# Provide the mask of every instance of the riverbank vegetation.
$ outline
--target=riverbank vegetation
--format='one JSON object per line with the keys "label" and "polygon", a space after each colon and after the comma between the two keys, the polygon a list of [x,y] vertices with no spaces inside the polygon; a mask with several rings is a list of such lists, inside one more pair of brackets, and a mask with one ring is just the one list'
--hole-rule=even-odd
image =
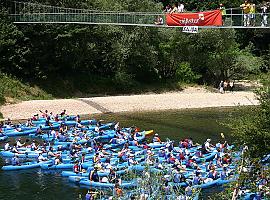
{"label": "riverbank vegetation", "polygon": [[[1,12],[0,25],[1,34],[0,39],[0,72],[16,77],[29,85],[37,86],[55,97],[89,96],[114,94],[139,93],[151,91],[158,92],[166,90],[180,90],[183,83],[193,83],[217,86],[220,80],[244,78],[251,74],[258,74],[269,70],[269,47],[270,41],[269,32],[264,30],[246,30],[216,29],[202,30],[197,34],[190,34],[183,33],[178,29],[173,29],[149,27],[135,27],[62,24],[43,24],[13,25],[5,12],[10,8],[5,7]],[[90,2],[82,0],[74,2],[68,1],[61,1],[35,0],[31,2],[67,7],[101,10],[135,11],[146,12],[161,12],[165,4],[173,2],[161,2],[149,0],[139,1],[116,1],[112,0],[104,1],[94,0]],[[218,1],[204,2],[190,2],[185,5],[188,10],[203,10],[214,9],[218,7]],[[238,6],[242,1],[224,2],[227,7]]]}

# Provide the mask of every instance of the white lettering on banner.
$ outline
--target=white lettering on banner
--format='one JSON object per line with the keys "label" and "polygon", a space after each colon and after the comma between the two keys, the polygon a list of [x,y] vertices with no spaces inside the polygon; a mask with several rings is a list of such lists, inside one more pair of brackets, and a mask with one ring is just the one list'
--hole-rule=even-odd
{"label": "white lettering on banner", "polygon": [[184,26],[182,32],[191,33],[198,33],[198,26]]}
{"label": "white lettering on banner", "polygon": [[179,23],[184,25],[191,24],[199,24],[200,21],[204,21],[205,17],[204,19],[204,14],[203,13],[199,13],[198,15],[198,19],[196,19],[190,18],[192,19],[185,18],[181,20],[179,20]]}

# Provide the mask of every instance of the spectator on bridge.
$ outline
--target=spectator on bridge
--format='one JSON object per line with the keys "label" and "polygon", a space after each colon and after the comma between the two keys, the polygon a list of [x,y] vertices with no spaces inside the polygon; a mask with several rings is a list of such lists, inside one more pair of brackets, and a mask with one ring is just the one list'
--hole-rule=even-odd
{"label": "spectator on bridge", "polygon": [[178,11],[177,5],[175,4],[174,4],[173,8],[170,12],[170,14],[177,13]]}
{"label": "spectator on bridge", "polygon": [[172,10],[171,6],[169,5],[167,5],[164,10],[165,13],[170,13]]}
{"label": "spectator on bridge", "polygon": [[256,5],[253,3],[251,3],[250,8],[250,24],[251,26],[255,26],[256,24],[256,14],[255,16],[256,10]]}
{"label": "spectator on bridge", "polygon": [[178,5],[177,10],[178,8],[178,13],[180,13],[184,12],[184,4],[179,2]]}
{"label": "spectator on bridge", "polygon": [[158,16],[155,22],[155,25],[163,25],[164,23],[163,18],[160,16]]}
{"label": "spectator on bridge", "polygon": [[226,17],[226,10],[223,4],[222,5],[221,3],[219,8],[221,12],[222,16],[222,26],[224,26]]}
{"label": "spectator on bridge", "polygon": [[250,24],[250,7],[251,7],[249,2],[246,0],[245,1],[244,3],[240,5],[240,8],[242,8],[244,16],[244,26],[249,26]]}
{"label": "spectator on bridge", "polygon": [[268,22],[268,7],[269,7],[266,3],[261,7],[262,11],[261,16],[262,16],[262,20],[261,25],[262,27],[266,27],[268,23],[267,20]]}

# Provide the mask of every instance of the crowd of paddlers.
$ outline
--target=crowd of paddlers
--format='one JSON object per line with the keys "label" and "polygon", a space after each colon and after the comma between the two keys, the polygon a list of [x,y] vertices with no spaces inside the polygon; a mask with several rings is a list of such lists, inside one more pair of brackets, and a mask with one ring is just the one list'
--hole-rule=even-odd
{"label": "crowd of paddlers", "polygon": [[[4,144],[1,153],[5,163],[1,170],[24,170],[34,168],[40,168],[44,170],[62,170],[62,177],[68,177],[70,181],[83,187],[89,188],[85,199],[97,199],[97,191],[110,189],[114,192],[107,198],[142,199],[154,198],[177,199],[198,199],[199,190],[212,187],[218,187],[236,180],[238,177],[236,172],[241,156],[240,152],[235,150],[233,146],[226,142],[224,134],[221,134],[220,142],[213,144],[209,138],[201,145],[193,142],[192,138],[182,139],[178,142],[168,140],[164,141],[153,130],[143,131],[134,126],[125,128],[114,122],[106,123],[101,120],[82,120],[79,115],[69,116],[65,110],[59,114],[49,113],[47,110],[30,118],[24,123],[14,123],[9,119],[0,124],[0,138]],[[266,193],[269,182],[269,176],[258,179],[258,186],[262,192],[261,197]],[[244,197],[253,193],[246,193]]]}

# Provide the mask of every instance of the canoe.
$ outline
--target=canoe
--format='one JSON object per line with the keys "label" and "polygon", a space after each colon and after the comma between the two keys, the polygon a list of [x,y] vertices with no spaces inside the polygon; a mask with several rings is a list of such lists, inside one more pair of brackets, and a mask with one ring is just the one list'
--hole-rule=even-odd
{"label": "canoe", "polygon": [[8,136],[6,135],[2,136],[0,136],[0,141],[4,141],[8,139]]}
{"label": "canoe", "polygon": [[[22,153],[15,153],[8,151],[1,151],[0,154],[1,155],[4,157],[14,157],[14,155],[16,155],[20,158],[37,158],[39,155],[39,153],[33,151],[27,152],[29,151],[22,151]],[[46,157],[47,157],[47,153],[43,153],[42,155]]]}
{"label": "canoe", "polygon": [[3,165],[2,170],[7,171],[23,170],[28,169],[38,168],[42,165],[41,164],[45,163],[49,163],[53,161],[38,162],[32,161],[34,162],[28,162],[24,163],[21,165],[10,165],[4,166]]}
{"label": "canoe", "polygon": [[[70,176],[69,179],[69,181],[73,182],[78,183],[81,185],[85,185],[90,187],[99,188],[108,188],[113,189],[115,184],[111,183],[106,183],[90,181],[88,178],[77,176]],[[121,185],[119,186],[122,188],[129,188],[136,187],[137,185],[137,180],[135,179],[131,181],[123,181]]]}
{"label": "canoe", "polygon": [[28,136],[27,135],[36,133],[36,128],[31,128],[33,129],[19,131],[15,130],[10,132],[4,133],[9,137],[24,136]]}
{"label": "canoe", "polygon": [[[47,170],[53,170],[62,169],[60,170],[65,169],[73,169],[74,163],[72,163],[68,162],[70,163],[62,163],[57,165],[51,164],[42,164],[41,167],[42,169]],[[91,161],[87,162],[86,162],[82,164],[82,167],[88,169],[86,168],[91,167],[93,166],[93,162]]]}
{"label": "canoe", "polygon": [[[87,177],[89,176],[89,172],[81,173],[76,173],[72,171],[62,171],[61,175],[64,177],[74,176],[78,176]],[[102,171],[104,172],[98,171],[99,178],[100,177],[107,177],[109,175],[109,171]],[[122,170],[120,170],[116,171],[116,174],[121,175],[126,173],[128,171],[124,169]]]}
{"label": "canoe", "polygon": [[75,164],[67,163],[65,164],[60,164],[56,165],[52,164],[42,164],[40,165],[41,169],[48,170],[64,169],[72,169],[74,165]]}

